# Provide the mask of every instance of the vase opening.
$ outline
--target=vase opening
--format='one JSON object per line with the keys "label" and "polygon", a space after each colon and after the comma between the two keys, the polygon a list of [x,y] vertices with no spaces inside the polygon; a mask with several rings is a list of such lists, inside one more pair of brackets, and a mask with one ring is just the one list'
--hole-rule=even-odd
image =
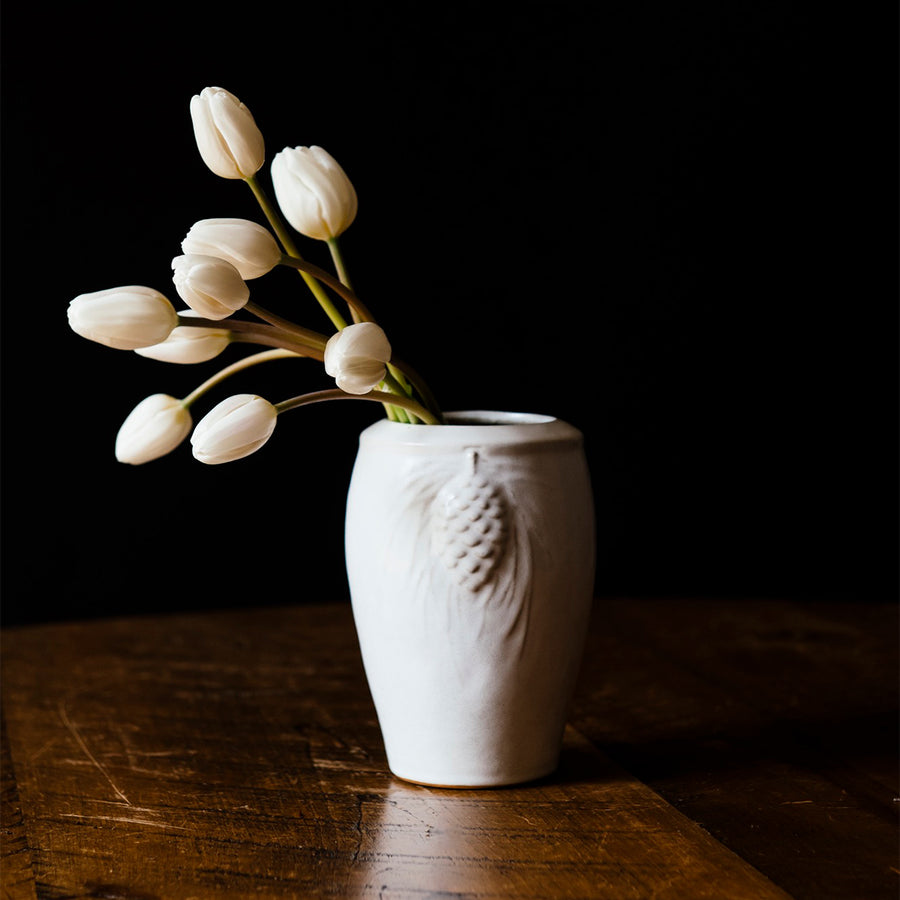
{"label": "vase opening", "polygon": [[486,410],[466,410],[447,413],[445,417],[446,425],[515,425],[546,424],[555,421],[554,417],[545,415],[527,413],[501,412]]}

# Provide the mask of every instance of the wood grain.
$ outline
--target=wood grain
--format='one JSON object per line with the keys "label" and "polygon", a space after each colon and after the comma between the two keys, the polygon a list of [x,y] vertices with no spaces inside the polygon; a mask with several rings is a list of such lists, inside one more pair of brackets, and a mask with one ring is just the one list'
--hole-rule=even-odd
{"label": "wood grain", "polygon": [[0,885],[3,889],[5,897],[13,897],[31,900],[35,897],[34,879],[24,823],[5,728],[0,731]]}
{"label": "wood grain", "polygon": [[722,602],[682,600],[610,603],[595,624],[594,652],[587,657],[574,722],[588,737],[656,791],[798,898],[898,897],[898,683],[898,609],[893,604],[793,604],[781,601]]}
{"label": "wood grain", "polygon": [[[560,770],[540,783],[494,791],[446,791],[405,784],[388,773],[347,606],[325,605],[71,623],[8,630],[3,636],[3,706],[11,760],[4,768],[22,822],[4,821],[3,887],[7,898],[118,898],[124,900],[272,897],[497,898],[723,898],[895,897],[896,823],[883,807],[891,766],[885,762],[885,739],[866,748],[851,738],[819,747],[826,723],[878,722],[892,703],[884,668],[890,664],[885,612],[851,625],[791,605],[726,608],[613,601],[598,606]],[[819,874],[807,862],[818,854]],[[838,893],[852,883],[858,893]]]}

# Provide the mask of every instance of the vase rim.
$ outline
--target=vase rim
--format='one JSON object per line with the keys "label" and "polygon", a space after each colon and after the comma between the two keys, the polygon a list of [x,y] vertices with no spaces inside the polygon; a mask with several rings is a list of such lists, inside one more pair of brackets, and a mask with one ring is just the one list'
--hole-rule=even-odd
{"label": "vase rim", "polygon": [[532,413],[486,410],[472,410],[452,411],[445,413],[445,425],[455,427],[491,425],[492,426],[519,425],[536,425],[552,423],[559,420],[552,416]]}
{"label": "vase rim", "polygon": [[578,442],[582,441],[582,433],[573,426],[550,415],[489,410],[462,410],[445,412],[445,425],[414,425],[382,419],[365,429],[361,435],[361,440],[422,446],[446,446],[452,444],[474,442],[492,444],[505,444]]}

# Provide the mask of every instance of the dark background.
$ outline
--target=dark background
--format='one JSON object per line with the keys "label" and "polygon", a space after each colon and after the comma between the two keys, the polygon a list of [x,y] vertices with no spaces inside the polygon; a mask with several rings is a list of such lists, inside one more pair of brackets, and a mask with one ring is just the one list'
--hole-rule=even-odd
{"label": "dark background", "polygon": [[[194,220],[218,216],[261,217],[246,186],[212,176],[197,155],[188,110],[190,97],[209,84],[228,88],[248,105],[266,137],[268,160],[284,146],[321,144],[339,160],[357,187],[361,211],[342,241],[355,287],[388,330],[396,351],[422,371],[446,409],[493,408],[552,413],[583,429],[593,474],[599,532],[597,593],[625,595],[751,595],[893,601],[897,595],[897,25],[888,6],[763,3],[334,4],[240,5],[230,12],[160,5],[74,6],[49,14],[40,4],[5,5],[2,24],[3,184],[3,622],[10,625],[47,619],[348,598],[341,554],[344,501],[358,432],[381,415],[374,403],[322,405],[285,415],[265,449],[230,466],[204,467],[187,446],[142,468],[118,465],[112,451],[119,424],[139,399],[159,391],[181,396],[242,350],[199,368],[167,365],[84,341],[66,326],[66,304],[79,293],[130,283],[154,285],[174,299],[169,263]],[[276,401],[328,384],[315,362],[283,361],[234,379],[196,408],[196,418],[225,395],[247,389]],[[328,325],[294,274],[282,271],[253,284],[254,298],[322,330]],[[324,265],[323,245],[303,243],[306,257]]]}

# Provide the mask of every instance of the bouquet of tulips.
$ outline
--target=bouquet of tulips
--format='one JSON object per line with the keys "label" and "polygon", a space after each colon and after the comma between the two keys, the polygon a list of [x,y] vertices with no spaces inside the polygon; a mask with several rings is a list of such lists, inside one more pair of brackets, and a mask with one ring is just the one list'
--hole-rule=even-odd
{"label": "bouquet of tulips", "polygon": [[[410,424],[440,424],[444,419],[425,383],[408,365],[395,358],[387,336],[350,286],[338,240],[357,215],[357,193],[344,171],[328,152],[317,146],[286,148],[275,156],[270,167],[274,204],[257,178],[265,160],[265,140],[248,108],[229,91],[210,86],[191,99],[190,112],[201,159],[216,176],[247,182],[270,227],[245,219],[204,219],[191,226],[172,265],[174,290],[187,307],[178,311],[166,295],[151,287],[131,285],[82,294],[69,302],[68,321],[75,333],[109,347],[172,363],[197,364],[216,358],[232,343],[243,342],[266,347],[223,368],[182,399],[160,393],[144,398],[127,417],[117,434],[115,454],[122,463],[141,464],[170,453],[190,435],[194,458],[210,465],[232,461],[253,453],[269,441],[280,413],[311,403],[340,399],[364,399],[382,403],[389,419]],[[292,356],[319,359],[337,387],[300,395],[274,404],[256,394],[237,394],[224,399],[194,425],[191,409],[197,400],[234,373],[260,363]],[[295,268],[335,328],[330,336],[301,326],[252,302],[248,282],[266,275],[278,265]],[[335,275],[303,259],[295,244],[293,232],[327,243],[335,269]]]}

